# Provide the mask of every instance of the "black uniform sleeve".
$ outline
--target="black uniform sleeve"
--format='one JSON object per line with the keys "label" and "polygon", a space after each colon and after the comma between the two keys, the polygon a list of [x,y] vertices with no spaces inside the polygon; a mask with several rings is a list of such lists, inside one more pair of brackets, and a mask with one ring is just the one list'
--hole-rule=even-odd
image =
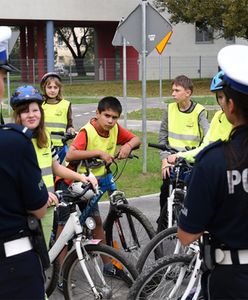
{"label": "black uniform sleeve", "polygon": [[18,177],[19,184],[21,191],[22,197],[25,202],[25,206],[26,210],[36,210],[44,206],[48,199],[48,193],[45,185],[42,179],[41,172],[40,168],[38,166],[37,157],[33,145],[31,141],[26,139],[22,139],[22,145],[19,145],[19,154],[22,159],[22,163],[20,163],[19,174],[19,179]]}
{"label": "black uniform sleeve", "polygon": [[216,201],[216,191],[218,183],[213,176],[214,168],[211,172],[211,168],[205,163],[200,162],[194,167],[191,178],[189,186],[187,191],[187,195],[184,203],[184,207],[180,215],[179,222],[179,227],[185,231],[192,234],[201,232],[205,230],[210,222],[215,213]]}

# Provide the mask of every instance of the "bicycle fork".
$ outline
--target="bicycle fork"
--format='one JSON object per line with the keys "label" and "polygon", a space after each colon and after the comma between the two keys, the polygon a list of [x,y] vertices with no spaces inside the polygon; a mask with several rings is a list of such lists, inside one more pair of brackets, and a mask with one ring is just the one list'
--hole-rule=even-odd
{"label": "bicycle fork", "polygon": [[87,267],[86,262],[91,259],[88,254],[84,247],[82,245],[82,236],[78,236],[75,242],[75,246],[78,258],[79,261],[83,271],[89,284],[94,295],[95,299],[103,299],[103,297],[109,300],[112,296],[112,291],[110,287],[107,284],[97,261],[94,259],[95,270],[96,270],[99,277],[103,285],[103,286],[100,291],[98,291],[91,277]]}

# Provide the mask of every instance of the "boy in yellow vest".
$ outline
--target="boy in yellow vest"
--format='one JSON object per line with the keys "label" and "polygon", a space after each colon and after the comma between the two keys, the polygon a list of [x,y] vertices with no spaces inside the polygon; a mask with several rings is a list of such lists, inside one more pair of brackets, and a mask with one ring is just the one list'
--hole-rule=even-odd
{"label": "boy in yellow vest", "polygon": [[[161,124],[159,134],[159,144],[167,145],[179,151],[185,150],[186,146],[191,147],[198,147],[201,143],[208,130],[209,126],[207,118],[207,114],[204,107],[197,103],[193,102],[190,98],[193,92],[193,84],[191,80],[184,75],[180,75],[172,81],[172,96],[175,102],[168,104],[168,108],[165,112]],[[166,151],[161,151],[160,156],[162,163],[162,174],[163,182],[161,187],[160,202],[161,212],[165,204],[167,206],[167,198],[169,195],[169,185],[170,165],[167,160],[170,153]]]}
{"label": "boy in yellow vest", "polygon": [[[132,133],[123,127],[117,122],[122,112],[122,108],[121,104],[117,98],[108,96],[110,97],[105,97],[99,101],[96,113],[96,117],[92,119],[84,126],[80,130],[76,137],[71,144],[66,156],[66,161],[71,162],[71,161],[89,159],[95,157],[105,161],[106,164],[110,164],[117,153],[117,145],[121,146],[118,150],[118,159],[124,159],[128,157],[132,149],[139,147],[141,143],[140,139]],[[105,243],[105,236],[101,218],[97,204],[92,213],[96,223],[96,228],[93,233],[94,238],[100,239]],[[101,168],[91,170],[94,175],[98,178],[103,176],[107,173],[105,167],[99,167]],[[66,216],[61,216],[59,215],[57,236],[62,231]],[[84,174],[85,169],[80,167],[77,171],[81,174]],[[66,185],[71,183],[65,180]],[[59,257],[62,263],[63,257]],[[104,262],[105,264],[109,264],[109,262]]]}

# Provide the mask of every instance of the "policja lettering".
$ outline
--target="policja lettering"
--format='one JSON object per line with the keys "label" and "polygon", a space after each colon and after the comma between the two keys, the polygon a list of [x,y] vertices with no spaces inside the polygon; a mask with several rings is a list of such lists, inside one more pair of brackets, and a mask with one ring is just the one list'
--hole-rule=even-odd
{"label": "policja lettering", "polygon": [[247,168],[243,170],[241,175],[241,172],[237,170],[228,170],[227,172],[228,188],[229,194],[233,194],[234,192],[234,187],[242,182],[243,188],[246,193],[248,193],[248,168]]}

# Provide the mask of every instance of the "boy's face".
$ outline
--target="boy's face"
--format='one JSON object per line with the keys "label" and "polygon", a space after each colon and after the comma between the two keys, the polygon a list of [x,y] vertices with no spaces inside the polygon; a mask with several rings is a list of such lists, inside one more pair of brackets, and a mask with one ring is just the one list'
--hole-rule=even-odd
{"label": "boy's face", "polygon": [[108,109],[106,110],[101,112],[101,114],[97,109],[96,113],[97,123],[100,129],[106,131],[108,131],[114,127],[114,126],[117,122],[120,116],[118,112],[112,110],[112,109]]}
{"label": "boy's face", "polygon": [[191,95],[191,91],[190,89],[186,89],[183,87],[182,86],[173,84],[172,87],[172,96],[173,98],[176,103],[180,103],[181,102],[189,99]]}

